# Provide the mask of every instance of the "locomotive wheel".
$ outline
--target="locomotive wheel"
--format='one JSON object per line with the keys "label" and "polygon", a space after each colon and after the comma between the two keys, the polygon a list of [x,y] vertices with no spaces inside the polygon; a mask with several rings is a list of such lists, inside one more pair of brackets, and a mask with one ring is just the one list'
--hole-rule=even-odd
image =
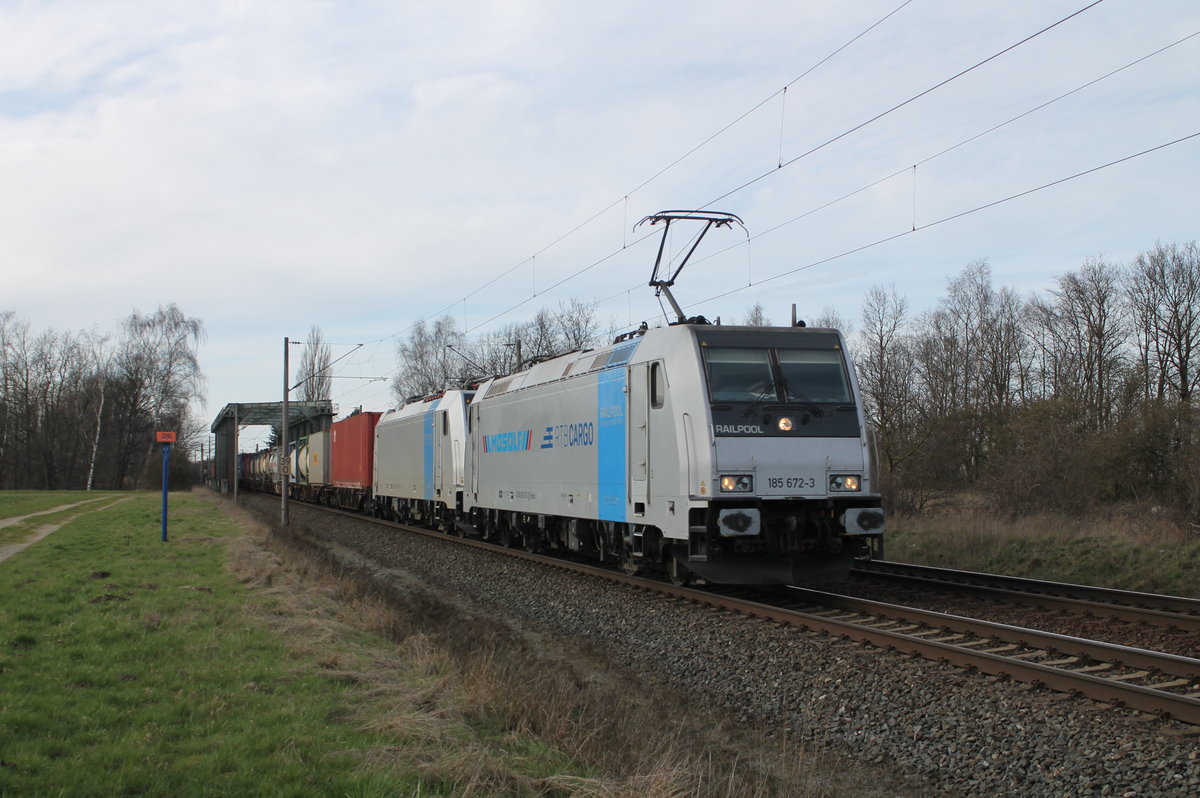
{"label": "locomotive wheel", "polygon": [[671,583],[677,586],[686,586],[692,583],[695,575],[685,564],[668,551],[667,573]]}
{"label": "locomotive wheel", "polygon": [[641,564],[635,560],[632,551],[626,547],[622,547],[619,556],[620,567],[622,571],[631,576],[635,576],[641,574]]}

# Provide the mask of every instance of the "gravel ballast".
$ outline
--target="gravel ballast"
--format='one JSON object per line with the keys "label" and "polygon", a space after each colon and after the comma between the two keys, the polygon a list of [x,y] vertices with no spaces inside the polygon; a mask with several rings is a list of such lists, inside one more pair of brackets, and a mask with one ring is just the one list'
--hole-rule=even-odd
{"label": "gravel ballast", "polygon": [[[293,528],[308,538],[348,549],[380,568],[404,571],[430,591],[472,612],[502,621],[513,628],[575,640],[590,651],[602,651],[612,662],[646,682],[667,685],[687,695],[694,704],[716,709],[742,723],[801,737],[809,750],[827,750],[894,775],[914,794],[1057,796],[1200,796],[1200,739],[1195,728],[823,635],[713,610],[511,558],[505,558],[442,540],[374,526],[364,521],[336,518],[293,504]],[[241,504],[269,519],[278,505],[248,497]]]}

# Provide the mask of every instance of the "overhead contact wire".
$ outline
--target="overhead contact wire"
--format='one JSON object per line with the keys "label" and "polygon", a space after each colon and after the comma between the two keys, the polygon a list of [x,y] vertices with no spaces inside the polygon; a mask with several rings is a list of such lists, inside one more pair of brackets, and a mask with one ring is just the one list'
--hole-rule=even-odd
{"label": "overhead contact wire", "polygon": [[[916,227],[854,248],[772,276],[759,281],[757,285],[773,281],[904,237],[999,205],[1094,173],[1195,138],[1200,137],[1200,131],[1188,135],[1050,182]],[[745,290],[746,286],[741,286],[710,297],[694,304],[700,306]]]}
{"label": "overhead contact wire", "polygon": [[[532,257],[546,252],[622,203],[628,201],[628,197],[650,184],[761,108],[789,87],[794,85],[889,19],[910,4],[913,0],[906,0],[791,80],[784,88],[773,93],[658,171],[613,202],[567,231],[537,251]],[[460,302],[473,296],[524,265],[531,258],[525,258],[436,313],[425,316],[410,324],[407,329],[411,329],[417,324],[436,317]],[[383,337],[380,341],[399,336],[404,331],[400,331]],[[504,313],[522,306],[527,302],[522,302]],[[479,329],[479,324],[467,331]],[[504,315],[503,312],[489,321]]]}
{"label": "overhead contact wire", "polygon": [[709,208],[714,204],[747,188],[752,185],[844,138],[966,75],[1100,4],[1105,0],[1095,0],[1088,5],[1059,20],[948,78],[926,89],[896,105],[822,143],[737,187],[705,203],[701,208]]}

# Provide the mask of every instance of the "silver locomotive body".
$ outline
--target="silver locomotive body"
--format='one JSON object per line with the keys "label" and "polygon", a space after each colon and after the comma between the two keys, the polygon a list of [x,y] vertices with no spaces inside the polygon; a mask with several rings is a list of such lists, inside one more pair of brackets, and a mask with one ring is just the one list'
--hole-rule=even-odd
{"label": "silver locomotive body", "polygon": [[778,583],[840,577],[853,559],[881,548],[884,521],[878,493],[873,489],[865,423],[855,377],[838,331],[808,328],[755,328],[681,324],[647,331],[599,350],[573,353],[483,384],[469,410],[463,510],[474,532],[528,546],[565,549],[619,561],[629,570],[665,570],[680,581],[696,575],[722,583]]}
{"label": "silver locomotive body", "polygon": [[451,390],[440,396],[409,402],[399,409],[385,413],[374,428],[373,496],[376,515],[394,520],[413,521],[450,528],[452,521],[462,508],[464,453],[466,449],[466,411],[473,395],[472,391]]}

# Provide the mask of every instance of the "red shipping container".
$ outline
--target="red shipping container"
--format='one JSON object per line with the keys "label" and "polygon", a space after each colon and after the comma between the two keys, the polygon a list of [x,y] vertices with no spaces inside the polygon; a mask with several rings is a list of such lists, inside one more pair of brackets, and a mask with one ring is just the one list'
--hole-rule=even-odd
{"label": "red shipping container", "polygon": [[365,412],[331,424],[331,481],[334,486],[365,489],[372,488],[375,429],[382,412]]}

